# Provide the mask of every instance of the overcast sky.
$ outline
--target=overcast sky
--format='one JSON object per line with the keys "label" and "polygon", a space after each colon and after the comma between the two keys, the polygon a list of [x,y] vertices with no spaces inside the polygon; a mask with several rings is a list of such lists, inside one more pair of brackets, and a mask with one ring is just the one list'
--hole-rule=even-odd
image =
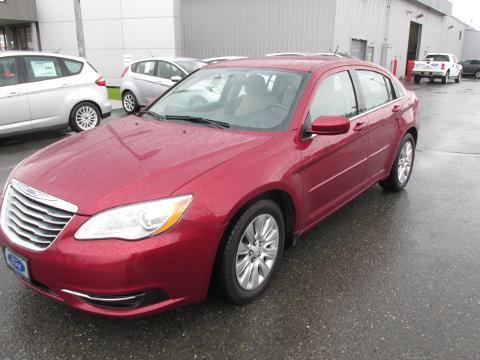
{"label": "overcast sky", "polygon": [[480,0],[450,0],[453,4],[453,15],[468,24],[472,24],[477,30],[480,30]]}

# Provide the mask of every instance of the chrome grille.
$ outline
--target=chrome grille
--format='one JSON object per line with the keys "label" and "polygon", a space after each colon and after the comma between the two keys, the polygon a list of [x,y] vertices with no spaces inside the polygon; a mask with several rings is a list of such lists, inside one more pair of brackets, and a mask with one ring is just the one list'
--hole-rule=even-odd
{"label": "chrome grille", "polygon": [[9,238],[13,242],[33,250],[44,250],[49,247],[62,231],[77,211],[79,209],[74,205],[34,189],[16,180],[13,179],[6,192],[1,212],[0,221],[2,228]]}

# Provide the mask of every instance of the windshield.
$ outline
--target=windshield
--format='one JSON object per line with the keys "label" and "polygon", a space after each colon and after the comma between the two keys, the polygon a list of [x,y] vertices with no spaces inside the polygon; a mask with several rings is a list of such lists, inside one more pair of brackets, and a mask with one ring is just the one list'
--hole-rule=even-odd
{"label": "windshield", "polygon": [[426,60],[427,61],[445,62],[449,62],[449,56],[447,55],[427,55]]}
{"label": "windshield", "polygon": [[148,110],[168,119],[178,116],[185,116],[212,120],[228,124],[229,128],[248,131],[278,132],[288,130],[295,107],[300,96],[308,73],[268,69],[252,68],[212,68],[199,71],[179,84],[151,106]]}
{"label": "windshield", "polygon": [[189,74],[200,68],[201,68],[207,65],[207,64],[201,61],[193,60],[179,60],[181,61],[176,61],[178,65],[179,65]]}

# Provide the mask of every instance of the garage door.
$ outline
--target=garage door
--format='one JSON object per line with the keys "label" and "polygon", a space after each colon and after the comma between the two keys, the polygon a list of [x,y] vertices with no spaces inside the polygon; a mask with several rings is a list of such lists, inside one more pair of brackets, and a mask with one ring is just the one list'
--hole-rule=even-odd
{"label": "garage door", "polygon": [[351,56],[358,59],[365,60],[366,58],[366,41],[362,40],[352,39],[351,46]]}

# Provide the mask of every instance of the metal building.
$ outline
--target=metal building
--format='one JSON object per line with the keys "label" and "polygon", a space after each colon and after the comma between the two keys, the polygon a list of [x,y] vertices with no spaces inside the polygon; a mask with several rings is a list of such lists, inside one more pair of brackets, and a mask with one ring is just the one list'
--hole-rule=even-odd
{"label": "metal building", "polygon": [[465,31],[470,27],[451,15],[452,5],[448,0],[249,0],[181,0],[181,12],[183,47],[183,55],[201,58],[224,55],[238,55],[257,56],[272,52],[298,51],[303,52],[333,52],[337,50],[391,68],[393,60],[397,58],[399,65],[399,77],[405,73],[407,60],[421,58],[428,52],[451,52],[462,58]]}
{"label": "metal building", "polygon": [[14,49],[27,50],[38,50],[39,46],[38,39],[38,35],[37,12],[35,0],[0,0],[0,50]]}

